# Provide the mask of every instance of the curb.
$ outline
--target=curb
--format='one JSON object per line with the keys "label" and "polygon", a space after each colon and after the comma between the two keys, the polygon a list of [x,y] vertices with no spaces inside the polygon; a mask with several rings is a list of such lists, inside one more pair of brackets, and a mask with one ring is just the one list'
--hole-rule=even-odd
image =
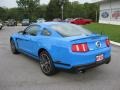
{"label": "curb", "polygon": [[110,40],[111,44],[118,46],[120,46],[120,43],[112,41],[111,42]]}

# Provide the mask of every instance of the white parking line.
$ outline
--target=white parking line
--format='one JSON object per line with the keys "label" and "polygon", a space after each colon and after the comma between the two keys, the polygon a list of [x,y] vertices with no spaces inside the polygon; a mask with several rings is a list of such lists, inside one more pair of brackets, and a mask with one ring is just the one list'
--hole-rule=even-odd
{"label": "white parking line", "polygon": [[120,46],[120,43],[112,41],[111,40],[111,44],[118,46]]}

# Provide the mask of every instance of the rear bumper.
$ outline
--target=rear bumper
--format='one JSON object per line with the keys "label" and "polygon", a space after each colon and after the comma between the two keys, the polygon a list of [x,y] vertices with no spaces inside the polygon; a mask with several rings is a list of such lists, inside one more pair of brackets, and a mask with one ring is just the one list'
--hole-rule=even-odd
{"label": "rear bumper", "polygon": [[107,64],[111,61],[111,57],[108,58],[99,62],[97,62],[85,65],[76,66],[72,67],[72,70],[79,71],[88,69],[96,67],[103,64]]}

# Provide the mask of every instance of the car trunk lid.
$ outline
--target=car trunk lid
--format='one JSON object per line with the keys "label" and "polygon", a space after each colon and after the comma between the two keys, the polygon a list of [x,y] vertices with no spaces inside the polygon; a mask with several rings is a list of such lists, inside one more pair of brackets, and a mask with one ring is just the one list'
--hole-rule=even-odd
{"label": "car trunk lid", "polygon": [[94,34],[92,34],[88,36],[78,36],[72,37],[68,37],[68,40],[73,44],[71,45],[76,44],[78,44],[87,43],[89,50],[94,50],[103,48],[107,47],[106,42],[107,37],[105,36],[98,35]]}

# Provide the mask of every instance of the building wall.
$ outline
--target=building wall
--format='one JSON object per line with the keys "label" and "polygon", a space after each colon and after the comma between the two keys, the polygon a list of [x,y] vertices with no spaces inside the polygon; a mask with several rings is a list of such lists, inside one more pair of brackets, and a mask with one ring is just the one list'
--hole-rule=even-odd
{"label": "building wall", "polygon": [[100,3],[100,12],[99,23],[103,23],[112,24],[120,25],[120,1],[116,0],[111,0],[111,3],[110,0],[109,1],[105,1]]}

